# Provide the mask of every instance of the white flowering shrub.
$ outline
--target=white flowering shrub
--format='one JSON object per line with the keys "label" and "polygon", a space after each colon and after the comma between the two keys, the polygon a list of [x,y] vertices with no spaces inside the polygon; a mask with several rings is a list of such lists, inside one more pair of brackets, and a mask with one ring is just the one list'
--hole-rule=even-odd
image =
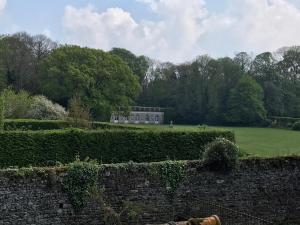
{"label": "white flowering shrub", "polygon": [[56,103],[54,103],[48,99],[44,96],[40,95],[33,97],[33,101],[27,115],[28,118],[46,120],[64,120],[68,115],[68,114],[64,107]]}

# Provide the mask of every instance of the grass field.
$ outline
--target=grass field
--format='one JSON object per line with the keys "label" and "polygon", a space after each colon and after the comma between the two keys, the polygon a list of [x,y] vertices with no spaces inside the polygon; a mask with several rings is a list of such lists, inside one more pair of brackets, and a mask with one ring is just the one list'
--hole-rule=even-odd
{"label": "grass field", "polygon": [[[295,131],[283,129],[267,128],[229,127],[215,127],[209,126],[205,128],[209,130],[214,129],[224,129],[233,131],[235,133],[236,139],[237,144],[243,152],[250,154],[250,156],[271,157],[291,155],[300,155],[300,131]],[[149,127],[156,129],[160,129],[193,130],[197,130],[204,129],[197,126],[184,126],[176,125],[171,128],[167,125],[157,126],[153,126],[149,125]]]}

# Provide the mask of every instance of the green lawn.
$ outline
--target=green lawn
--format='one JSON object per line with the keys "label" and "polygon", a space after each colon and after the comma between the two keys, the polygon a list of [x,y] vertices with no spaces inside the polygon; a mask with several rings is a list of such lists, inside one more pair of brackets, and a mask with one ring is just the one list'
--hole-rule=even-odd
{"label": "green lawn", "polygon": [[[210,127],[205,128],[209,130],[212,129],[224,129],[231,130],[235,133],[237,145],[239,146],[241,150],[253,156],[270,157],[292,155],[300,155],[300,131],[295,131],[283,129],[267,128],[259,128],[237,127]],[[161,129],[192,130],[197,130],[204,129],[197,126],[181,126],[177,125],[172,128],[167,125],[159,126],[153,126],[149,125],[148,127],[157,129]]]}

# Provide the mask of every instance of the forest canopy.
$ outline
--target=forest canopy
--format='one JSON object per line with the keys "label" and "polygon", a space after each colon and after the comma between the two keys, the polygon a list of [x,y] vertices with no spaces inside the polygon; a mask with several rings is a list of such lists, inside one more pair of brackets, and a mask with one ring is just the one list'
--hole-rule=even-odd
{"label": "forest canopy", "polygon": [[300,46],[282,48],[274,53],[266,52],[253,56],[245,52],[238,53],[233,58],[227,57],[216,59],[206,55],[202,55],[190,62],[179,64],[173,64],[169,62],[160,62],[144,56],[137,56],[125,49],[115,48],[108,52],[101,50],[68,45],[61,45],[42,35],[36,35],[32,36],[26,33],[17,33],[12,35],[0,35],[0,89],[9,88],[17,92],[26,91],[32,95],[44,95],[48,98],[66,107],[72,97],[79,96],[90,109],[95,120],[107,120],[112,110],[119,106],[129,107],[133,105],[150,106],[157,106],[168,108],[168,118],[178,123],[185,123],[198,124],[202,123],[217,124],[248,125],[264,125],[269,117],[275,116],[290,117],[300,117]]}

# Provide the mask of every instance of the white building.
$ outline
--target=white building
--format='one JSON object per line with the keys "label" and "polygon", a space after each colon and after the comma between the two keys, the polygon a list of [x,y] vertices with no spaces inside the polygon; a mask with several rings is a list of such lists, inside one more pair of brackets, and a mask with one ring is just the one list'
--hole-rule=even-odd
{"label": "white building", "polygon": [[114,111],[111,116],[110,122],[113,123],[118,123],[127,124],[125,123],[132,124],[163,124],[164,120],[164,113],[162,108],[156,107],[145,107],[135,106],[133,107],[132,107],[130,112],[126,116],[124,113],[121,109],[118,111]]}

